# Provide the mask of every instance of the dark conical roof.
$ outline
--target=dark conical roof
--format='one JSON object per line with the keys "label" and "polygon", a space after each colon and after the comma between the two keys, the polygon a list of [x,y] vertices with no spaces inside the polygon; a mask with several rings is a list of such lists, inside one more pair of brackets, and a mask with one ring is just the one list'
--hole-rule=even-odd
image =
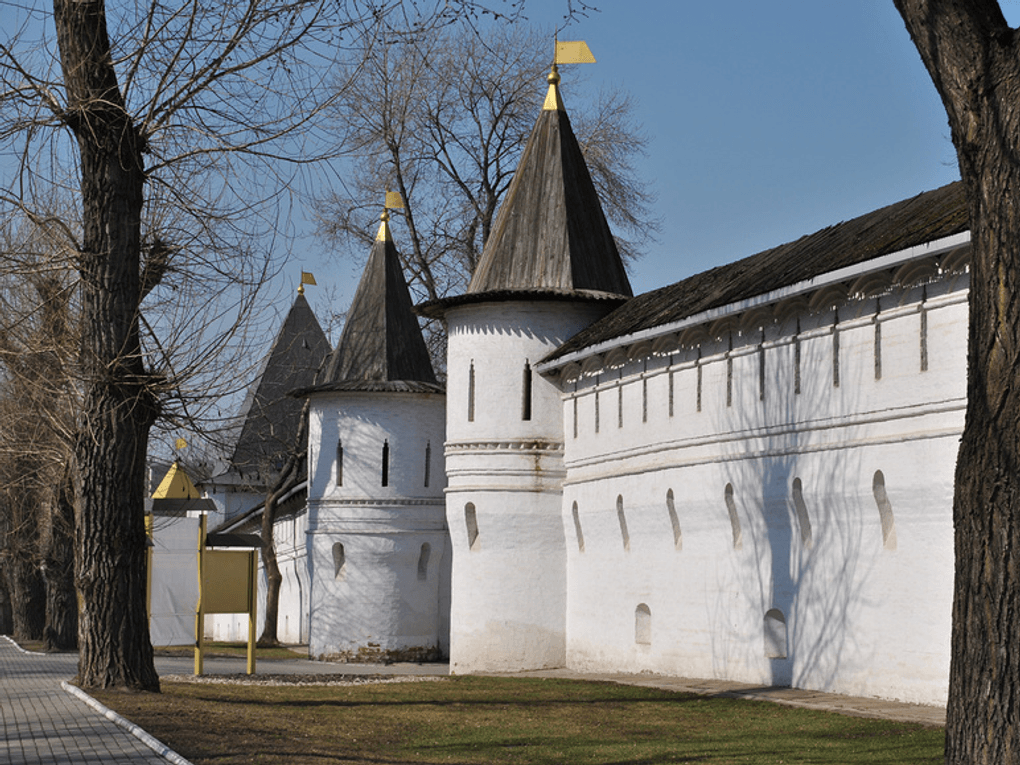
{"label": "dark conical roof", "polygon": [[550,76],[550,90],[543,110],[530,135],[517,170],[468,290],[468,294],[477,293],[526,290],[589,291],[630,297],[632,293],[628,278],[593,183],[558,92],[559,75],[554,71]]}
{"label": "dark conical roof", "polygon": [[418,321],[412,310],[410,294],[401,267],[385,216],[349,311],[341,337],[318,388],[327,389],[345,383],[418,382],[436,384],[436,379]]}
{"label": "dark conical roof", "polygon": [[275,470],[293,449],[298,430],[302,403],[287,394],[295,389],[313,384],[325,358],[329,354],[330,344],[303,294],[298,294],[279,331],[261,372],[251,386],[239,416],[242,424],[231,462],[242,474]]}

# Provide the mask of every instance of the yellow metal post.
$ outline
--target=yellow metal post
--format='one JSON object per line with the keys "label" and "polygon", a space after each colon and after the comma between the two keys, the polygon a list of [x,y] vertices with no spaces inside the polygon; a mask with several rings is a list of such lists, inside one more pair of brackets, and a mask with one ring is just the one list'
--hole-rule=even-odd
{"label": "yellow metal post", "polygon": [[195,634],[194,674],[200,677],[203,673],[204,627],[203,582],[205,541],[206,535],[206,515],[202,514],[200,518],[198,538],[198,587],[199,595],[196,607]]}
{"label": "yellow metal post", "polygon": [[151,597],[153,554],[154,537],[153,532],[153,515],[148,513],[145,517],[145,527],[147,538],[147,565],[146,574],[147,578],[146,587],[146,605],[147,621],[151,622]]}
{"label": "yellow metal post", "polygon": [[247,659],[247,674],[252,675],[256,673],[256,640],[257,604],[257,575],[258,565],[257,561],[258,551],[253,549],[249,553],[249,613]]}

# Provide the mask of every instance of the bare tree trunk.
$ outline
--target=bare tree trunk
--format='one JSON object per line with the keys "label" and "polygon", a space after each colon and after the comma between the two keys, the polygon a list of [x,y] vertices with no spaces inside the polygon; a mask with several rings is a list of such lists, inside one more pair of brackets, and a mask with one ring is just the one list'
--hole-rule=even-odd
{"label": "bare tree trunk", "polygon": [[16,641],[42,640],[45,623],[45,588],[44,581],[36,560],[22,559],[8,559],[4,566],[7,582],[7,588],[11,596],[12,631]]}
{"label": "bare tree trunk", "polygon": [[146,539],[143,520],[144,470],[148,433],[156,415],[156,405],[142,361],[139,339],[140,263],[140,230],[144,175],[142,155],[143,143],[126,109],[113,66],[102,0],[54,0],[54,16],[68,101],[66,119],[76,136],[81,156],[81,184],[83,211],[83,246],[78,258],[83,318],[80,370],[84,380],[84,397],[79,434],[74,449],[77,468],[76,580],[82,600],[78,681],[83,687],[122,687],[158,691],[146,611]]}
{"label": "bare tree trunk", "polygon": [[282,576],[276,556],[273,528],[275,521],[277,499],[280,492],[274,488],[268,495],[263,510],[261,527],[262,549],[262,563],[266,578],[266,599],[263,631],[258,640],[258,645],[269,647],[279,645],[277,623],[278,625],[279,596],[282,583]]}
{"label": "bare tree trunk", "polygon": [[972,258],[969,297],[968,404],[965,427],[957,461],[954,506],[956,572],[953,612],[952,654],[947,721],[946,762],[953,764],[999,764],[1020,761],[1020,627],[1020,390],[1020,154],[1020,54],[1017,31],[1009,29],[995,0],[894,0],[946,107],[970,208]]}
{"label": "bare tree trunk", "polygon": [[306,400],[300,415],[300,425],[295,441],[284,467],[267,496],[263,510],[261,527],[263,564],[267,582],[264,630],[258,641],[259,646],[274,646],[279,644],[278,635],[278,622],[279,600],[282,577],[275,553],[274,538],[274,527],[278,504],[281,498],[299,483],[301,476],[301,467],[306,459],[309,402]]}
{"label": "bare tree trunk", "polygon": [[68,471],[62,478],[51,507],[45,553],[46,605],[46,624],[43,637],[45,650],[51,651],[76,649],[78,624],[77,599],[74,584],[74,511],[70,487],[71,475]]}

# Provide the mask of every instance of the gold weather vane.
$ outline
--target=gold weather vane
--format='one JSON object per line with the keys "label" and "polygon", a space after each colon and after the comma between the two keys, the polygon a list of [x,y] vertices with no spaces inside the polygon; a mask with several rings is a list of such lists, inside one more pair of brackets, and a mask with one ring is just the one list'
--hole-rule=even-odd
{"label": "gold weather vane", "polygon": [[392,239],[388,224],[390,217],[389,210],[394,209],[404,209],[404,204],[400,193],[387,190],[385,193],[384,210],[380,216],[381,224],[376,239],[378,241],[392,241]]}
{"label": "gold weather vane", "polygon": [[549,87],[543,108],[545,110],[563,111],[564,107],[558,88],[560,77],[558,71],[558,64],[571,64],[596,63],[596,60],[585,41],[563,41],[555,40],[554,59],[550,73],[548,77]]}
{"label": "gold weather vane", "polygon": [[314,276],[311,272],[306,272],[302,270],[298,290],[298,294],[304,295],[304,285],[318,286]]}

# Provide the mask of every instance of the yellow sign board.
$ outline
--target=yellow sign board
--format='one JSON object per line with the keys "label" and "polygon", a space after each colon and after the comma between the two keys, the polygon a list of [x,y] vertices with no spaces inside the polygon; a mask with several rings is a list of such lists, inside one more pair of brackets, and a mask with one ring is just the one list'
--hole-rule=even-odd
{"label": "yellow sign board", "polygon": [[244,613],[250,610],[252,589],[251,575],[252,571],[251,558],[256,552],[244,550],[205,550],[203,555],[202,578],[202,611],[207,614],[228,613]]}

